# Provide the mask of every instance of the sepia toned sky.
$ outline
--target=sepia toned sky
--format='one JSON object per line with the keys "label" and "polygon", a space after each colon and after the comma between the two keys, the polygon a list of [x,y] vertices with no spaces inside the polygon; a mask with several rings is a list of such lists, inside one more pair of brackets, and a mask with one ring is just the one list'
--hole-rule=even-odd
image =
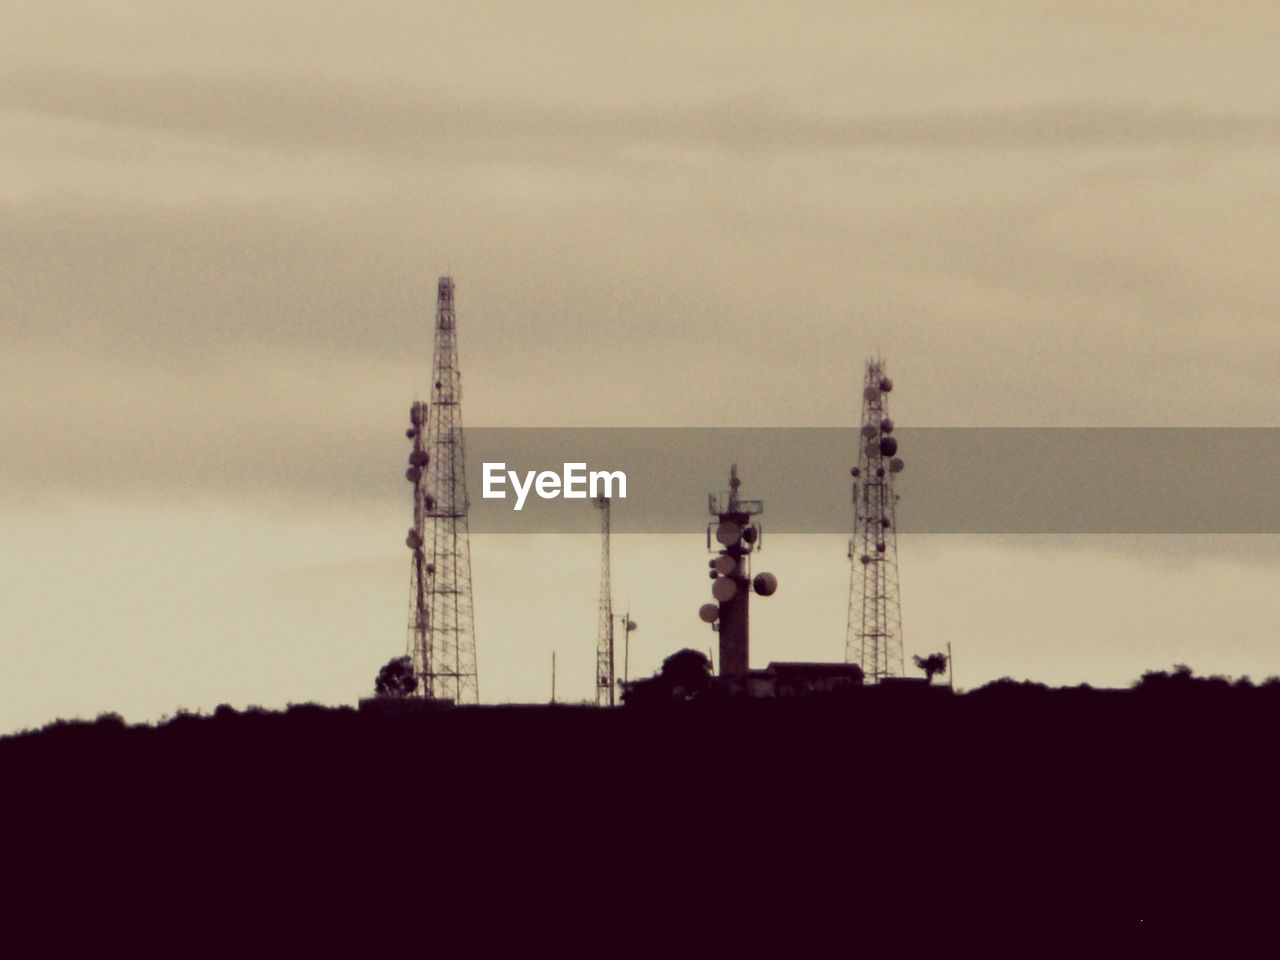
{"label": "sepia toned sky", "polygon": [[[456,277],[466,424],[492,426],[849,425],[856,417],[862,360],[879,349],[895,377],[894,419],[915,426],[1280,426],[1280,336],[1274,318],[1280,283],[1280,13],[1257,3],[683,4],[79,2],[5,4],[0,39],[0,731],[114,708],[133,721],[222,703],[353,702],[404,643],[409,505],[402,469],[406,407],[427,386],[435,278]],[[1144,669],[1184,661],[1205,672],[1280,674],[1280,553],[1267,538],[918,536],[899,545],[907,652],[954,646],[961,686],[1005,676],[1126,684]],[[481,690],[485,701],[546,699],[554,648],[563,699],[590,695],[599,548],[593,537],[485,535],[473,541]],[[764,558],[782,588],[753,609],[753,660],[841,658],[849,581],[842,537],[774,537]],[[629,536],[615,542],[615,592],[640,624],[631,663],[646,673],[679,646],[708,647],[715,638],[694,616],[707,591],[702,530],[686,538]],[[742,452],[745,491],[768,502],[787,491],[750,489],[750,451]]]}

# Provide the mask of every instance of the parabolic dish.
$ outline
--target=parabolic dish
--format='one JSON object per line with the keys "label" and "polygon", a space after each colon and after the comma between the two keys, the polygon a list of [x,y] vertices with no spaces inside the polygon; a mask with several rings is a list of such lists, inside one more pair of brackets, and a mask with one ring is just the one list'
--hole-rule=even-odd
{"label": "parabolic dish", "polygon": [[719,578],[713,584],[712,593],[716,600],[722,602],[726,602],[732,599],[737,593],[737,584],[732,579],[726,578]]}
{"label": "parabolic dish", "polygon": [[738,524],[731,521],[725,521],[718,525],[716,532],[716,538],[719,543],[725,546],[731,546],[737,544],[742,535],[742,528]]}

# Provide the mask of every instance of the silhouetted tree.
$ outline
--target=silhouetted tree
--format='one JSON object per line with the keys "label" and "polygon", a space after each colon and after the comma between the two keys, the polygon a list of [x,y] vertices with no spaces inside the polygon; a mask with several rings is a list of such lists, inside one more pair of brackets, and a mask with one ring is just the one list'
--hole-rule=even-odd
{"label": "silhouetted tree", "polygon": [[625,706],[658,704],[680,699],[692,699],[705,693],[711,682],[711,666],[709,658],[701,652],[691,649],[683,649],[665,659],[659,673],[652,677],[624,684],[622,698]]}
{"label": "silhouetted tree", "polygon": [[408,697],[418,689],[418,681],[414,673],[411,659],[407,655],[391,660],[381,668],[375,681],[375,693],[381,696]]}
{"label": "silhouetted tree", "polygon": [[711,665],[708,657],[700,651],[686,648],[666,658],[661,669],[661,676],[673,696],[694,697],[703,692],[710,683]]}
{"label": "silhouetted tree", "polygon": [[1147,690],[1176,690],[1186,691],[1198,682],[1193,671],[1187,664],[1175,664],[1172,672],[1162,671],[1145,671],[1134,686],[1138,689]]}
{"label": "silhouetted tree", "polygon": [[925,673],[927,682],[931,682],[934,676],[945,671],[947,667],[947,656],[942,653],[933,653],[923,658],[918,655],[913,656],[914,664]]}

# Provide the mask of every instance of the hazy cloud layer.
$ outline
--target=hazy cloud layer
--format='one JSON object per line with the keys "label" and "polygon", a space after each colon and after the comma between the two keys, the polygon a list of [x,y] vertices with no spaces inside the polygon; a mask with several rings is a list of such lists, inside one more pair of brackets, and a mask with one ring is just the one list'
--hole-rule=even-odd
{"label": "hazy cloud layer", "polygon": [[175,133],[297,151],[332,150],[450,162],[546,162],[582,166],[623,158],[628,150],[648,148],[730,155],[746,152],[807,153],[848,150],[1005,150],[1128,147],[1223,148],[1275,144],[1280,135],[1280,117],[1262,110],[1211,111],[1195,105],[1093,100],[1024,102],[962,109],[947,107],[816,112],[809,104],[771,92],[739,95],[698,104],[590,106],[460,95],[446,88],[418,89],[395,83],[259,74],[225,77],[189,74],[133,75],[55,72],[9,74],[0,93],[0,109],[152,132]]}

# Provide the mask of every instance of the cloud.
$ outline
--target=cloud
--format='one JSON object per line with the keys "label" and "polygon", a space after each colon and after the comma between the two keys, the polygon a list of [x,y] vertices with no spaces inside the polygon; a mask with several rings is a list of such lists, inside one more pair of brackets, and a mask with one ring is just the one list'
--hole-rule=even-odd
{"label": "cloud", "polygon": [[[329,445],[376,457],[361,430],[397,435],[405,401],[425,382],[434,276],[451,268],[459,277],[470,423],[848,424],[858,361],[879,346],[903,378],[904,421],[916,424],[1255,423],[1276,400],[1264,306],[1274,300],[1274,240],[1257,200],[1275,174],[1250,158],[1269,156],[1280,126],[1262,98],[1220,110],[1173,94],[1099,97],[1087,83],[1033,83],[961,97],[870,96],[832,86],[848,54],[795,65],[791,84],[771,61],[757,80],[712,37],[706,55],[735,69],[736,82],[693,83],[702,66],[682,60],[661,83],[621,82],[569,96],[476,73],[452,84],[433,60],[402,71],[354,70],[331,59],[302,70],[297,48],[264,65],[220,47],[182,71],[153,49],[137,63],[17,58],[0,83],[0,115],[16,146],[1,162],[0,329],[6,340],[3,426],[30,441],[6,470],[45,487],[74,449],[70,437],[38,426],[95,409],[99,488],[137,489],[171,473],[227,495],[252,488],[267,462],[282,463],[271,482],[311,473]],[[218,449],[207,470],[165,470],[162,438],[198,432]],[[1195,377],[1232,383],[1231,391],[1187,391]],[[569,84],[602,59],[585,49]],[[361,484],[340,465],[329,471],[333,483]],[[461,42],[445,58],[482,55]],[[723,402],[731,369],[735,402]]]}
{"label": "cloud", "polygon": [[727,154],[867,150],[877,151],[1034,150],[1167,147],[1220,149],[1272,144],[1280,140],[1280,118],[1273,112],[1207,109],[1185,103],[1054,99],[968,108],[812,109],[803,100],[772,91],[709,98],[700,103],[664,102],[617,107],[558,103],[507,96],[460,94],[444,88],[383,81],[263,74],[214,75],[28,71],[6,74],[0,87],[0,108],[149,132],[162,132],[292,151],[336,150],[423,160],[428,163],[542,162],[578,165],[612,160],[634,147],[722,151]]}

